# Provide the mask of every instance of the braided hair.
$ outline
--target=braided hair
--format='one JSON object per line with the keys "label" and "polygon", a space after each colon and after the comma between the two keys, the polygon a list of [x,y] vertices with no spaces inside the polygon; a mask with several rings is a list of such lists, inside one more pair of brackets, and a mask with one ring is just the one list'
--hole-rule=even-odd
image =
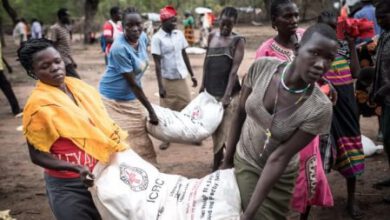
{"label": "braided hair", "polygon": [[53,42],[49,40],[44,38],[39,38],[41,39],[30,39],[27,41],[23,42],[17,51],[18,59],[23,67],[26,71],[28,75],[34,79],[38,79],[36,75],[32,72],[33,56],[38,52],[46,49],[50,47],[54,47]]}
{"label": "braided hair", "polygon": [[238,17],[238,13],[237,9],[233,7],[227,6],[228,7],[224,7],[220,14],[220,17],[224,16],[228,17],[232,17],[236,21]]}
{"label": "braided hair", "polygon": [[124,21],[124,20],[126,16],[126,15],[131,14],[139,14],[141,17],[141,15],[138,10],[134,7],[129,7],[125,9],[122,13],[122,24],[126,23]]}

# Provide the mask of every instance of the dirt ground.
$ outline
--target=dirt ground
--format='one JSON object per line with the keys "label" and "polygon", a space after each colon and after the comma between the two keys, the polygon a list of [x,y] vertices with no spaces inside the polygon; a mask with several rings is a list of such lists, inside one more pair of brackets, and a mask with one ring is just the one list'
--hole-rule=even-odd
{"label": "dirt ground", "polygon": [[[32,164],[29,158],[26,144],[21,131],[16,130],[21,124],[21,118],[14,118],[5,96],[1,92],[0,100],[0,210],[10,209],[13,217],[21,220],[26,219],[54,219],[49,208],[45,193],[42,169]],[[179,174],[189,177],[201,177],[211,172],[212,156],[212,141],[209,137],[201,146],[174,144],[168,149],[164,151],[158,149],[159,140],[154,140],[160,166],[163,172]],[[360,206],[365,213],[365,218],[374,220],[389,219],[390,211],[390,206],[382,203],[382,195],[390,193],[390,189],[379,191],[372,188],[372,184],[386,176],[387,169],[385,156],[383,153],[366,159],[366,169],[364,174],[358,179],[357,196]],[[100,78],[104,71],[104,60],[98,44],[85,47],[75,39],[74,50],[74,57],[78,64],[78,70],[83,80],[96,87]],[[344,179],[337,172],[333,172],[328,175],[332,189],[335,203],[333,208],[323,208],[315,207],[311,213],[310,219],[336,220],[349,219],[345,211],[346,199],[346,188]],[[2,49],[4,54],[14,70],[12,75],[6,74],[12,85],[22,107],[23,106],[35,84],[34,80],[30,79],[23,70],[16,59],[16,49],[11,39],[7,36],[8,47]],[[241,76],[248,69],[253,59],[255,50],[262,41],[275,34],[270,27],[260,27],[248,26],[246,27],[239,27],[235,30],[247,38],[245,57],[239,71]],[[143,86],[146,93],[151,102],[158,103],[158,92],[153,62],[143,78]],[[375,140],[377,129],[377,118],[361,118],[361,128],[363,134]],[[204,55],[190,55],[191,63],[197,78],[201,82],[202,67]],[[193,98],[198,92],[198,88],[191,88]],[[297,219],[295,215],[292,219]]]}

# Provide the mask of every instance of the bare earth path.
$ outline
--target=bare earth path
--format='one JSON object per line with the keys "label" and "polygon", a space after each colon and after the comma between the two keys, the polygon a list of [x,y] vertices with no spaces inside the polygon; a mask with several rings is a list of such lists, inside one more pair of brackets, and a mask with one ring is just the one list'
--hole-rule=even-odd
{"label": "bare earth path", "polygon": [[[34,165],[30,162],[24,138],[21,131],[17,131],[17,127],[21,124],[21,119],[12,116],[6,97],[1,92],[0,100],[0,210],[11,209],[11,214],[18,219],[53,219],[45,194],[42,169]],[[154,140],[160,166],[163,172],[179,174],[189,177],[201,177],[211,172],[212,156],[212,141],[210,137],[200,146],[174,144],[166,151],[158,151],[159,140]],[[361,207],[366,214],[365,219],[379,220],[390,219],[390,206],[381,202],[383,194],[390,193],[390,189],[380,191],[372,189],[372,184],[385,176],[387,170],[385,154],[382,154],[366,159],[366,172],[358,179],[357,196]],[[78,70],[83,80],[97,87],[99,79],[104,71],[104,65],[103,56],[98,45],[85,47],[78,42],[74,44],[74,56],[79,66]],[[345,212],[346,198],[346,190],[344,179],[336,172],[328,174],[336,205],[332,208],[314,208],[309,219],[338,220],[349,219]],[[16,60],[16,49],[11,39],[7,37],[8,47],[3,48],[4,55],[14,69],[14,73],[7,76],[10,80],[21,105],[23,106],[35,84],[33,80],[29,79]],[[237,28],[237,31],[247,38],[246,52],[245,57],[240,69],[240,75],[244,74],[253,60],[255,50],[262,41],[275,33],[268,27],[261,27],[247,26]],[[143,79],[143,86],[151,102],[158,103],[157,88],[153,62]],[[363,118],[361,121],[362,133],[375,140],[377,128],[377,122],[375,118]],[[200,83],[204,55],[191,55],[190,57],[193,68]],[[198,87],[191,90],[194,98],[198,92]],[[292,218],[297,219],[295,214]]]}

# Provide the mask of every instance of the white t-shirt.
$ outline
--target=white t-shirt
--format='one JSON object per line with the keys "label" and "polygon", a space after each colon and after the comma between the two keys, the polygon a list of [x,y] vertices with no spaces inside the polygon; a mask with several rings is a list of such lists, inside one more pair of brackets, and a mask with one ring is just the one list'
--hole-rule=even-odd
{"label": "white t-shirt", "polygon": [[184,79],[188,74],[188,70],[183,58],[182,54],[182,50],[188,47],[188,43],[185,38],[182,32],[178,30],[173,30],[171,34],[168,33],[161,29],[152,37],[151,48],[151,53],[161,56],[161,74],[163,78],[172,80],[179,79]]}

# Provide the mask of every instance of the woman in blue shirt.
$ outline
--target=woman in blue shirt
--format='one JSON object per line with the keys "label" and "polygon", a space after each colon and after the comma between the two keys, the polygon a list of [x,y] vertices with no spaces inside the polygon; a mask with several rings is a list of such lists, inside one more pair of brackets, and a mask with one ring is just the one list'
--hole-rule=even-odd
{"label": "woman in blue shirt", "polygon": [[146,34],[142,32],[142,18],[138,11],[134,8],[128,8],[123,12],[122,21],[124,32],[113,43],[108,59],[108,64],[105,72],[99,84],[99,90],[103,98],[104,103],[110,115],[119,125],[123,129],[128,131],[129,135],[128,141],[133,149],[142,157],[152,163],[156,163],[156,154],[154,150],[152,142],[146,131],[146,114],[145,107],[149,114],[150,123],[157,125],[158,119],[150,103],[142,90],[141,79],[148,65],[147,43],[147,38]]}

